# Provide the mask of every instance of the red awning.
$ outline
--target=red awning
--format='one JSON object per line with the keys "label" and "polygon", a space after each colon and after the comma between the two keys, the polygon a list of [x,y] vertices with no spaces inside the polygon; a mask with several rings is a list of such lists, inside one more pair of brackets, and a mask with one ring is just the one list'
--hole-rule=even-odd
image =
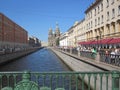
{"label": "red awning", "polygon": [[90,40],[92,41],[87,41],[79,42],[79,44],[84,45],[92,44],[95,40]]}
{"label": "red awning", "polygon": [[113,43],[120,42],[120,38],[115,40],[112,38],[106,38],[108,39],[95,40],[88,41],[84,42],[86,41],[80,42],[79,43],[79,44],[84,45],[97,44],[108,44]]}
{"label": "red awning", "polygon": [[85,41],[77,43],[83,45],[98,44],[115,44],[120,43],[120,38],[109,38],[105,39],[103,39],[96,41],[98,40]]}
{"label": "red awning", "polygon": [[77,43],[80,44],[81,44],[81,45],[85,43],[85,41]]}
{"label": "red awning", "polygon": [[103,39],[94,41],[92,44],[108,44],[108,42],[109,42],[114,38],[110,38],[106,39]]}
{"label": "red awning", "polygon": [[107,43],[109,44],[115,44],[120,43],[120,38],[114,38],[109,42]]}
{"label": "red awning", "polygon": [[106,38],[108,39],[103,39],[99,41],[99,44],[107,44],[114,38]]}

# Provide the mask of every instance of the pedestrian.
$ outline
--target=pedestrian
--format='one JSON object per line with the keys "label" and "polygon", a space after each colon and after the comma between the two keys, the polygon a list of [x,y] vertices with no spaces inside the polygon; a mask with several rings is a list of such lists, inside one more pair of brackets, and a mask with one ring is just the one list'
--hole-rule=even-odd
{"label": "pedestrian", "polygon": [[105,52],[105,62],[108,63],[109,63],[109,53],[107,49]]}
{"label": "pedestrian", "polygon": [[95,48],[94,48],[91,50],[92,54],[91,55],[94,60],[96,57],[97,52]]}
{"label": "pedestrian", "polygon": [[111,58],[111,62],[109,63],[114,64],[115,62],[115,50],[113,49],[110,54]]}

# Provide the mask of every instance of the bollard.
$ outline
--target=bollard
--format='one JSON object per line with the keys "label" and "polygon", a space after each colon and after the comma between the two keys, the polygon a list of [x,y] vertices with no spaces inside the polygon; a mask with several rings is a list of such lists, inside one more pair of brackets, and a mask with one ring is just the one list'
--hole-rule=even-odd
{"label": "bollard", "polygon": [[112,90],[120,90],[120,78],[119,71],[113,71],[112,74]]}

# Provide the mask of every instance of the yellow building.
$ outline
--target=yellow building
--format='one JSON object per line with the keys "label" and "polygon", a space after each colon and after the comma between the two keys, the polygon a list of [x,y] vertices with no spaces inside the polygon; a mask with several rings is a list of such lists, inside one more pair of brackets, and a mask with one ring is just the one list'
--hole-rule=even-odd
{"label": "yellow building", "polygon": [[81,27],[79,26],[79,22],[77,20],[72,27],[67,31],[68,33],[68,45],[71,47],[77,47],[78,43],[77,45],[78,41],[78,39],[77,35],[78,37],[78,32]]}
{"label": "yellow building", "polygon": [[96,39],[99,37],[100,39],[103,38],[101,39],[105,38],[118,37],[120,36],[120,0],[97,0],[85,11],[86,15],[85,19],[86,21],[86,27],[87,31],[86,32],[87,40]]}
{"label": "yellow building", "polygon": [[84,45],[94,46],[102,48],[106,48],[115,47],[119,46],[120,48],[120,0],[95,0],[95,2],[91,4],[91,6],[87,8],[87,10],[85,12],[85,19],[82,20],[78,22],[74,22],[76,23],[67,31],[68,33],[68,46],[74,47]]}
{"label": "yellow building", "polygon": [[82,20],[76,25],[77,29],[77,37],[76,35],[77,39],[77,43],[79,47],[79,42],[87,41],[86,40],[86,22],[84,18],[83,20]]}

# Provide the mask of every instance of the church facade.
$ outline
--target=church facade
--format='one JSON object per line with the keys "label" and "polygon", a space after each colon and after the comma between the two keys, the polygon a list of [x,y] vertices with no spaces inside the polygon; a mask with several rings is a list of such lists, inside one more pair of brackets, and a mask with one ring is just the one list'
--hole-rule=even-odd
{"label": "church facade", "polygon": [[60,34],[60,30],[57,24],[56,27],[55,31],[53,31],[51,27],[49,30],[48,37],[48,46],[52,46],[50,47],[55,46],[59,46],[59,42]]}

